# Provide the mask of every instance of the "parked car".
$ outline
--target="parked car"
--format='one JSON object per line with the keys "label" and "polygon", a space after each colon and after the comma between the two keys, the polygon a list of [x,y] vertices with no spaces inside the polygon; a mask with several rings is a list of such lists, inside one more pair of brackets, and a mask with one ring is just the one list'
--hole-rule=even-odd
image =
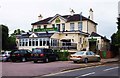
{"label": "parked car", "polygon": [[31,60],[35,62],[33,63],[37,63],[39,61],[47,62],[52,61],[58,60],[59,59],[58,55],[54,52],[53,51],[52,49],[41,48],[37,48],[35,49],[34,49],[31,55]]}
{"label": "parked car", "polygon": [[11,51],[4,51],[3,53],[2,51],[0,55],[1,61],[6,62],[6,61],[10,61],[10,55]]}
{"label": "parked car", "polygon": [[30,60],[31,54],[32,52],[29,50],[22,49],[20,50],[15,50],[10,53],[10,57],[11,61],[16,62],[14,61],[19,61],[23,62],[28,61]]}
{"label": "parked car", "polygon": [[75,63],[79,62],[83,62],[88,63],[90,61],[100,61],[101,60],[100,56],[95,54],[94,52],[90,51],[78,51],[80,52],[76,52],[76,53],[71,55],[70,57],[70,61],[71,60]]}

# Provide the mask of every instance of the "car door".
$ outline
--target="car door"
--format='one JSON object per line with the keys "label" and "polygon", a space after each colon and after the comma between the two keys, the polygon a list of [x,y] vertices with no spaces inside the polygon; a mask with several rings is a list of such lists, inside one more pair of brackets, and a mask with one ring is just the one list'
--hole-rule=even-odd
{"label": "car door", "polygon": [[27,59],[30,59],[31,55],[32,52],[28,50],[26,50],[26,55]]}
{"label": "car door", "polygon": [[91,51],[90,54],[91,52],[91,57],[92,61],[97,61],[97,58],[94,52]]}
{"label": "car door", "polygon": [[90,52],[86,52],[86,58],[88,58],[88,61],[92,61],[92,56]]}

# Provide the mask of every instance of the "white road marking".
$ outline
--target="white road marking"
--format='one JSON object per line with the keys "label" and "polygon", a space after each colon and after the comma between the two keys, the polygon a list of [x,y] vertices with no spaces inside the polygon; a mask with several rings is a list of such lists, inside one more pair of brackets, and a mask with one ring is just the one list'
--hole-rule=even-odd
{"label": "white road marking", "polygon": [[[95,67],[96,66],[91,66],[93,67],[89,67],[77,69],[65,71],[61,72],[55,73],[44,75],[42,76],[51,76],[61,74],[71,72],[79,70],[82,70]],[[103,66],[102,64],[101,66]],[[97,67],[99,67],[98,65]]]}
{"label": "white road marking", "polygon": [[79,70],[82,70],[91,68],[95,67],[106,66],[104,65],[97,65],[99,66],[95,66],[83,68],[75,69],[73,70],[63,71],[56,73],[49,74],[43,75],[43,77],[46,76],[52,76],[61,74],[71,72]]}
{"label": "white road marking", "polygon": [[102,71],[107,71],[119,68],[120,67],[112,67],[114,68],[109,68]]}
{"label": "white road marking", "polygon": [[95,74],[95,72],[90,72],[92,73],[89,73],[82,75],[75,77],[76,78],[80,78],[82,76],[82,77],[90,75]]}
{"label": "white road marking", "polygon": [[93,72],[86,74],[80,76],[86,76],[91,75],[96,73],[94,72]]}

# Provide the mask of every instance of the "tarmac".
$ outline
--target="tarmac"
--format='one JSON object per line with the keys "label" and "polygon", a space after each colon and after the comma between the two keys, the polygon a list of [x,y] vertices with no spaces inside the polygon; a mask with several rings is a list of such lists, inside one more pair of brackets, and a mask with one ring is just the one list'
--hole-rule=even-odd
{"label": "tarmac", "polygon": [[77,63],[81,66],[76,66],[68,67],[65,69],[61,70],[61,72],[64,71],[72,70],[82,68],[94,66],[102,65],[110,63],[116,63],[117,61],[118,65],[120,65],[119,61],[120,63],[120,60],[118,56],[113,58],[101,59],[101,61],[99,62],[92,62],[84,64],[83,62],[83,64],[79,63]]}

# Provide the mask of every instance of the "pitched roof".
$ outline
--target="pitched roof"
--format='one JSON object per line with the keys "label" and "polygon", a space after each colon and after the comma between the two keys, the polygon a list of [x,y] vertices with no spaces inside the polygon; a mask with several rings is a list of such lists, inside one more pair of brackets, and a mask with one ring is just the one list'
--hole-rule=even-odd
{"label": "pitched roof", "polygon": [[[38,32],[34,33],[40,38],[45,38],[46,37],[50,38],[54,33],[50,33],[46,32],[42,33],[36,33]],[[29,36],[33,33],[28,33],[30,32],[22,34],[21,35],[19,38],[29,38]]]}
{"label": "pitched roof", "polygon": [[50,38],[54,33],[35,33],[39,38],[48,37]]}
{"label": "pitched roof", "polygon": [[100,37],[105,40],[109,42],[110,40],[105,37],[102,36],[94,32],[92,32],[90,36],[93,37],[91,36],[96,37]]}
{"label": "pitched roof", "polygon": [[[67,22],[80,21],[80,14],[76,14],[72,15],[66,15],[60,16],[63,18],[67,20]],[[49,21],[53,18],[55,17],[48,17],[48,18],[41,20],[31,24],[31,25],[44,24],[49,24]],[[88,18],[87,18],[83,16],[82,17],[82,21],[85,20],[87,20],[97,25],[97,23],[96,23]]]}

